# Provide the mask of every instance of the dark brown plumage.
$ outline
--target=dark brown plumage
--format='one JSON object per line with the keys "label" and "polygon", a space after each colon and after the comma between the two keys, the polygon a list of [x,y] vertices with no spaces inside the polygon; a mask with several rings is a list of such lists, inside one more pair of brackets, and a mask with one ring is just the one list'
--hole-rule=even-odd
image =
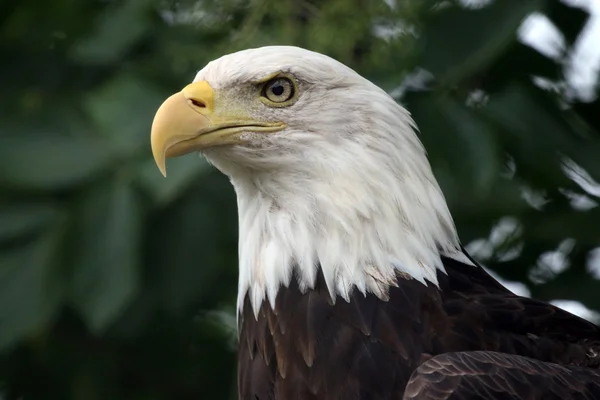
{"label": "dark brown plumage", "polygon": [[355,290],[349,303],[339,298],[332,304],[322,276],[318,278],[315,289],[302,294],[293,279],[289,288],[280,288],[274,310],[264,301],[256,320],[247,297],[240,316],[240,336],[238,382],[240,400],[301,400],[495,399],[600,399],[600,329],[593,324],[549,304],[515,295],[506,289],[482,269],[444,258],[447,275],[438,272],[440,287],[425,286],[417,281],[398,276],[398,286],[390,288],[389,301],[385,302],[370,294],[366,296]]}

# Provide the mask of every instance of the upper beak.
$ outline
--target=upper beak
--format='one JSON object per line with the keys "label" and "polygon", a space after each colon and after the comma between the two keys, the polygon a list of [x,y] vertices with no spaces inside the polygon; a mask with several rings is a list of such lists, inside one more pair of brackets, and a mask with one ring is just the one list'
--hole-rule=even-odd
{"label": "upper beak", "polygon": [[154,119],[151,132],[151,146],[155,161],[162,174],[166,177],[166,158],[178,156],[206,148],[226,144],[238,143],[242,140],[239,135],[244,132],[274,132],[283,129],[286,125],[280,122],[271,122],[257,121],[248,116],[244,109],[238,111],[230,104],[226,107],[219,108],[215,103],[215,92],[208,82],[202,81],[190,84],[181,91],[168,98],[159,108]]}
{"label": "upper beak", "polygon": [[166,177],[166,158],[173,157],[188,153],[201,146],[201,143],[191,143],[190,140],[195,138],[202,133],[210,129],[213,124],[210,118],[214,108],[214,92],[211,86],[205,81],[190,84],[181,91],[169,97],[159,108],[154,118],[151,131],[151,142],[152,152],[156,163],[162,174]]}

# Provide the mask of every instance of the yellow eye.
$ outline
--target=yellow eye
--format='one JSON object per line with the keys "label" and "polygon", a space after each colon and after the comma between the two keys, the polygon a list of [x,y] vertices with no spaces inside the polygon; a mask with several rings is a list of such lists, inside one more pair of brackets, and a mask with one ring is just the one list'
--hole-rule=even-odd
{"label": "yellow eye", "polygon": [[261,95],[271,102],[276,103],[283,103],[288,101],[294,97],[295,93],[295,86],[292,81],[288,78],[284,77],[278,77],[268,81],[264,84],[263,89]]}

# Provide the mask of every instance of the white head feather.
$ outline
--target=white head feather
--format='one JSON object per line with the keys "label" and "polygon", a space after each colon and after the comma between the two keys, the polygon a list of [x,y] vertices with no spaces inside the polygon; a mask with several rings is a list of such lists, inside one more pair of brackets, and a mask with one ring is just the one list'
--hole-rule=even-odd
{"label": "white head feather", "polygon": [[461,257],[460,247],[453,221],[442,193],[433,175],[423,147],[417,136],[409,113],[385,92],[344,65],[324,55],[295,47],[271,46],[234,53],[213,61],[197,74],[195,81],[206,80],[215,90],[232,91],[248,82],[259,80],[277,72],[290,73],[299,80],[299,99],[290,107],[274,108],[266,106],[252,110],[254,117],[286,122],[287,128],[275,134],[257,135],[251,145],[237,145],[206,150],[206,158],[229,177],[237,193],[239,213],[239,278],[238,309],[242,306],[247,293],[256,314],[266,297],[273,307],[280,286],[288,286],[294,273],[304,291],[314,286],[318,267],[322,270],[330,295],[348,300],[352,290],[372,293],[385,300],[389,286],[393,284],[398,271],[426,284],[426,280],[437,285],[437,270],[444,271],[440,256]]}

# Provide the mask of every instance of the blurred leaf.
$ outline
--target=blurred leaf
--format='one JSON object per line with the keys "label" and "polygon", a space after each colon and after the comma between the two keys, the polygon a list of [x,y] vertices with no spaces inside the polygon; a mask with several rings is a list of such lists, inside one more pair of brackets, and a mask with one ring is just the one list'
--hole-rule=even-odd
{"label": "blurred leaf", "polygon": [[195,179],[199,179],[202,174],[208,170],[209,166],[205,159],[195,154],[191,154],[183,157],[174,158],[168,160],[167,168],[168,180],[163,177],[155,163],[151,158],[139,166],[137,179],[139,184],[147,195],[149,195],[153,203],[163,206],[173,201],[185,191]]}
{"label": "blurred leaf", "polygon": [[[477,114],[476,109],[467,107],[450,96],[433,96],[429,94],[411,94],[407,99],[414,117],[419,123],[422,139],[429,154],[444,163],[444,168],[456,177],[462,177],[462,184],[469,187],[471,196],[485,196],[494,180],[494,176],[498,173],[500,165],[492,128],[482,119]],[[443,131],[443,135],[434,134]]]}
{"label": "blurred leaf", "polygon": [[593,226],[588,225],[588,221],[600,221],[600,208],[595,208],[587,211],[573,211],[569,209],[558,212],[531,212],[523,217],[523,222],[526,227],[524,235],[524,240],[543,240],[552,242],[559,231],[563,238],[572,238],[583,245],[600,245],[600,223]]}
{"label": "blurred leaf", "polygon": [[573,45],[587,22],[590,16],[588,12],[582,8],[577,7],[565,4],[565,0],[554,0],[548,2],[546,13],[549,19],[553,22],[564,37],[568,46]]}
{"label": "blurred leaf", "polygon": [[500,273],[503,278],[519,282],[525,282],[530,283],[530,273],[533,266],[535,266],[541,254],[555,250],[557,242],[553,240],[549,242],[543,241],[529,240],[518,243],[522,246],[521,252],[517,258],[508,261],[490,260],[486,263],[489,267]]}
{"label": "blurred leaf", "polygon": [[209,311],[203,316],[207,324],[214,324],[214,326],[222,331],[223,335],[227,338],[232,351],[237,350],[238,340],[238,330],[237,307],[231,306],[226,308]]}
{"label": "blurred leaf", "polygon": [[[549,95],[541,93],[540,89],[528,87],[518,83],[507,87],[501,92],[491,97],[489,102],[481,111],[506,128],[506,133],[512,135],[512,139],[520,139],[528,144],[550,148],[561,138],[569,135],[565,122],[561,117],[550,113],[547,106]],[[539,136],[543,131],[544,141],[539,140]]]}
{"label": "blurred leaf", "polygon": [[97,185],[87,192],[81,200],[76,218],[76,224],[72,246],[75,252],[73,277],[70,283],[71,291],[71,299],[75,308],[79,310],[91,329],[97,332],[101,331],[116,318],[132,298],[138,289],[140,272],[139,268],[142,223],[140,210],[129,182],[123,179],[118,179]]}
{"label": "blurred leaf", "polygon": [[0,139],[0,186],[7,186],[22,190],[58,190],[81,183],[108,168],[112,160],[112,156],[106,144],[100,140],[87,136],[67,137],[63,135],[52,133],[48,133],[35,136],[16,135],[3,135]]}
{"label": "blurred leaf", "polygon": [[[481,237],[481,229],[485,228],[487,233],[491,224],[502,217],[508,215],[518,215],[531,209],[522,196],[522,190],[517,181],[502,178],[496,179],[486,196],[476,196],[468,195],[456,184],[452,185],[448,184],[449,188],[443,187],[448,203],[457,224],[460,225],[459,230],[461,239],[466,242],[477,238],[469,230],[476,230]],[[436,171],[436,176],[441,175],[442,177],[449,172],[446,170]]]}
{"label": "blurred leaf", "polygon": [[[235,287],[223,287],[216,283],[218,278],[231,271],[236,272],[237,251],[235,245],[237,241],[235,233],[237,225],[237,214],[231,212],[235,198],[227,180],[220,176],[206,175],[189,188],[185,195],[171,204],[149,228],[148,263],[153,272],[151,276],[154,295],[160,296],[160,304],[173,312],[180,310],[184,305],[204,300],[212,290],[217,290],[221,295],[227,291],[235,292]],[[211,206],[206,203],[206,198],[220,199]],[[229,247],[221,247],[228,241],[235,246]]]}
{"label": "blurred leaf", "polygon": [[421,67],[433,73],[440,83],[445,86],[453,84],[486,67],[494,61],[510,44],[516,40],[516,31],[526,16],[540,8],[541,2],[537,0],[503,0],[493,2],[485,7],[474,9],[448,5],[436,12],[431,21],[426,25],[423,54],[421,60]]}
{"label": "blurred leaf", "polygon": [[61,215],[61,209],[56,204],[49,202],[22,202],[16,203],[2,202],[0,205],[0,242],[16,239],[37,232],[43,228],[47,228],[50,223],[56,221]]}
{"label": "blurred leaf", "polygon": [[112,2],[108,8],[99,16],[95,31],[88,39],[78,43],[73,52],[73,58],[81,62],[104,64],[116,62],[145,32],[150,16],[149,12],[153,3],[149,0],[125,0],[121,2]]}
{"label": "blurred leaf", "polygon": [[[483,113],[490,117],[500,126],[504,127],[505,143],[520,152],[516,156],[519,164],[528,166],[556,184],[566,184],[567,178],[562,169],[561,156],[568,156],[584,168],[589,169],[591,175],[600,179],[600,159],[596,156],[600,151],[600,143],[589,136],[589,132],[581,126],[574,130],[577,120],[570,117],[568,111],[556,112],[558,101],[551,98],[549,94],[534,87],[527,88],[521,84],[517,84],[509,86],[502,92],[491,98],[488,105],[483,109]],[[543,140],[539,139],[543,134]]]}
{"label": "blurred leaf", "polygon": [[600,290],[600,280],[592,278],[585,268],[588,252],[592,248],[588,245],[582,245],[576,244],[575,248],[569,255],[570,266],[559,274],[556,279],[550,279],[542,284],[532,285],[530,287],[532,295],[539,299],[550,301],[556,299],[573,299],[597,310],[600,309],[600,297],[597,295]]}
{"label": "blurred leaf", "polygon": [[[581,118],[590,126],[595,128],[600,127],[600,98],[596,97],[595,101],[587,102],[578,102],[573,105],[574,109]],[[599,71],[597,85],[600,90],[600,69]],[[600,138],[600,133],[596,129],[596,133]]]}
{"label": "blurred leaf", "polygon": [[63,236],[64,223],[60,223],[47,230],[41,235],[25,244],[7,250],[3,250],[0,254],[0,350],[14,343],[19,339],[43,329],[54,314],[62,296],[62,287],[59,283],[55,268]]}
{"label": "blurred leaf", "polygon": [[119,75],[88,96],[85,103],[90,116],[94,121],[99,132],[111,141],[112,146],[121,153],[127,154],[140,150],[148,151],[150,140],[150,132],[152,120],[147,117],[157,110],[164,98],[148,83],[142,80],[137,76],[128,73],[124,73]]}
{"label": "blurred leaf", "polygon": [[[503,55],[492,63],[488,69],[482,75],[479,84],[479,88],[487,92],[494,92],[515,81],[525,82],[531,84],[531,76],[542,77],[554,81],[560,81],[563,77],[563,65],[555,60],[546,56],[529,46],[518,41],[514,41]],[[527,63],[522,61],[527,59]]]}

